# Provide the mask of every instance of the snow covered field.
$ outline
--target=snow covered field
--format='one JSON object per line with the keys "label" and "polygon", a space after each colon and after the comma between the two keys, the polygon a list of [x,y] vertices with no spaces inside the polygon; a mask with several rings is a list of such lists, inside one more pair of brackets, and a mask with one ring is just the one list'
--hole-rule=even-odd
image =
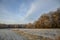
{"label": "snow covered field", "polygon": [[56,37],[60,36],[60,29],[0,29],[0,40],[28,40],[28,38],[20,34],[18,34],[15,32],[11,30],[19,30],[24,32],[28,34],[40,36],[51,38],[51,39],[55,40]]}

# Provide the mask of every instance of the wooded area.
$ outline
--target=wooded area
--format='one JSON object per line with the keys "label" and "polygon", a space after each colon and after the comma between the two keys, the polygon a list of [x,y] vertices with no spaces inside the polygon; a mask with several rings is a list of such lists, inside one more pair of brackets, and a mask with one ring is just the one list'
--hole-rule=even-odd
{"label": "wooded area", "polygon": [[60,9],[59,7],[56,11],[52,11],[48,13],[46,13],[40,16],[40,18],[38,18],[38,20],[33,23],[24,24],[20,24],[10,25],[4,24],[0,24],[0,28],[60,28]]}

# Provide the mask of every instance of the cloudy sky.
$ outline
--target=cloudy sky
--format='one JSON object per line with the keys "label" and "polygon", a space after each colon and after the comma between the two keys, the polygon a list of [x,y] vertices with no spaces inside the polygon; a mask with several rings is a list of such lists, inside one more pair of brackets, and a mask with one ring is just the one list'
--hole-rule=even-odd
{"label": "cloudy sky", "polygon": [[42,15],[44,13],[46,13],[50,11],[55,10],[60,7],[60,0],[0,0],[0,23],[11,24],[23,24],[31,22],[33,22],[39,18],[41,14]]}

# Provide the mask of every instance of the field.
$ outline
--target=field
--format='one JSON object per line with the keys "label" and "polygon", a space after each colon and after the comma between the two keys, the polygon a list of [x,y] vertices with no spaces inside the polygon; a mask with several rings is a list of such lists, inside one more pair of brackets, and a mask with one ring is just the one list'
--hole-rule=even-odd
{"label": "field", "polygon": [[60,40],[60,29],[0,29],[0,40]]}

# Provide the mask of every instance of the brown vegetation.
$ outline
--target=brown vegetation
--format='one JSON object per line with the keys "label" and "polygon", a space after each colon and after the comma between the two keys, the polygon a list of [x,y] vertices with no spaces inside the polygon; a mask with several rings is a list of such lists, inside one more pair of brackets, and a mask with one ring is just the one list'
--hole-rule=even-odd
{"label": "brown vegetation", "polygon": [[35,22],[35,28],[60,28],[60,9],[56,10],[58,11],[52,12],[51,12],[47,14],[42,15],[38,20],[38,21]]}
{"label": "brown vegetation", "polygon": [[54,40],[52,39],[47,37],[39,36],[27,33],[23,31],[19,30],[12,30],[18,34],[23,35],[25,38],[26,36],[28,40]]}

